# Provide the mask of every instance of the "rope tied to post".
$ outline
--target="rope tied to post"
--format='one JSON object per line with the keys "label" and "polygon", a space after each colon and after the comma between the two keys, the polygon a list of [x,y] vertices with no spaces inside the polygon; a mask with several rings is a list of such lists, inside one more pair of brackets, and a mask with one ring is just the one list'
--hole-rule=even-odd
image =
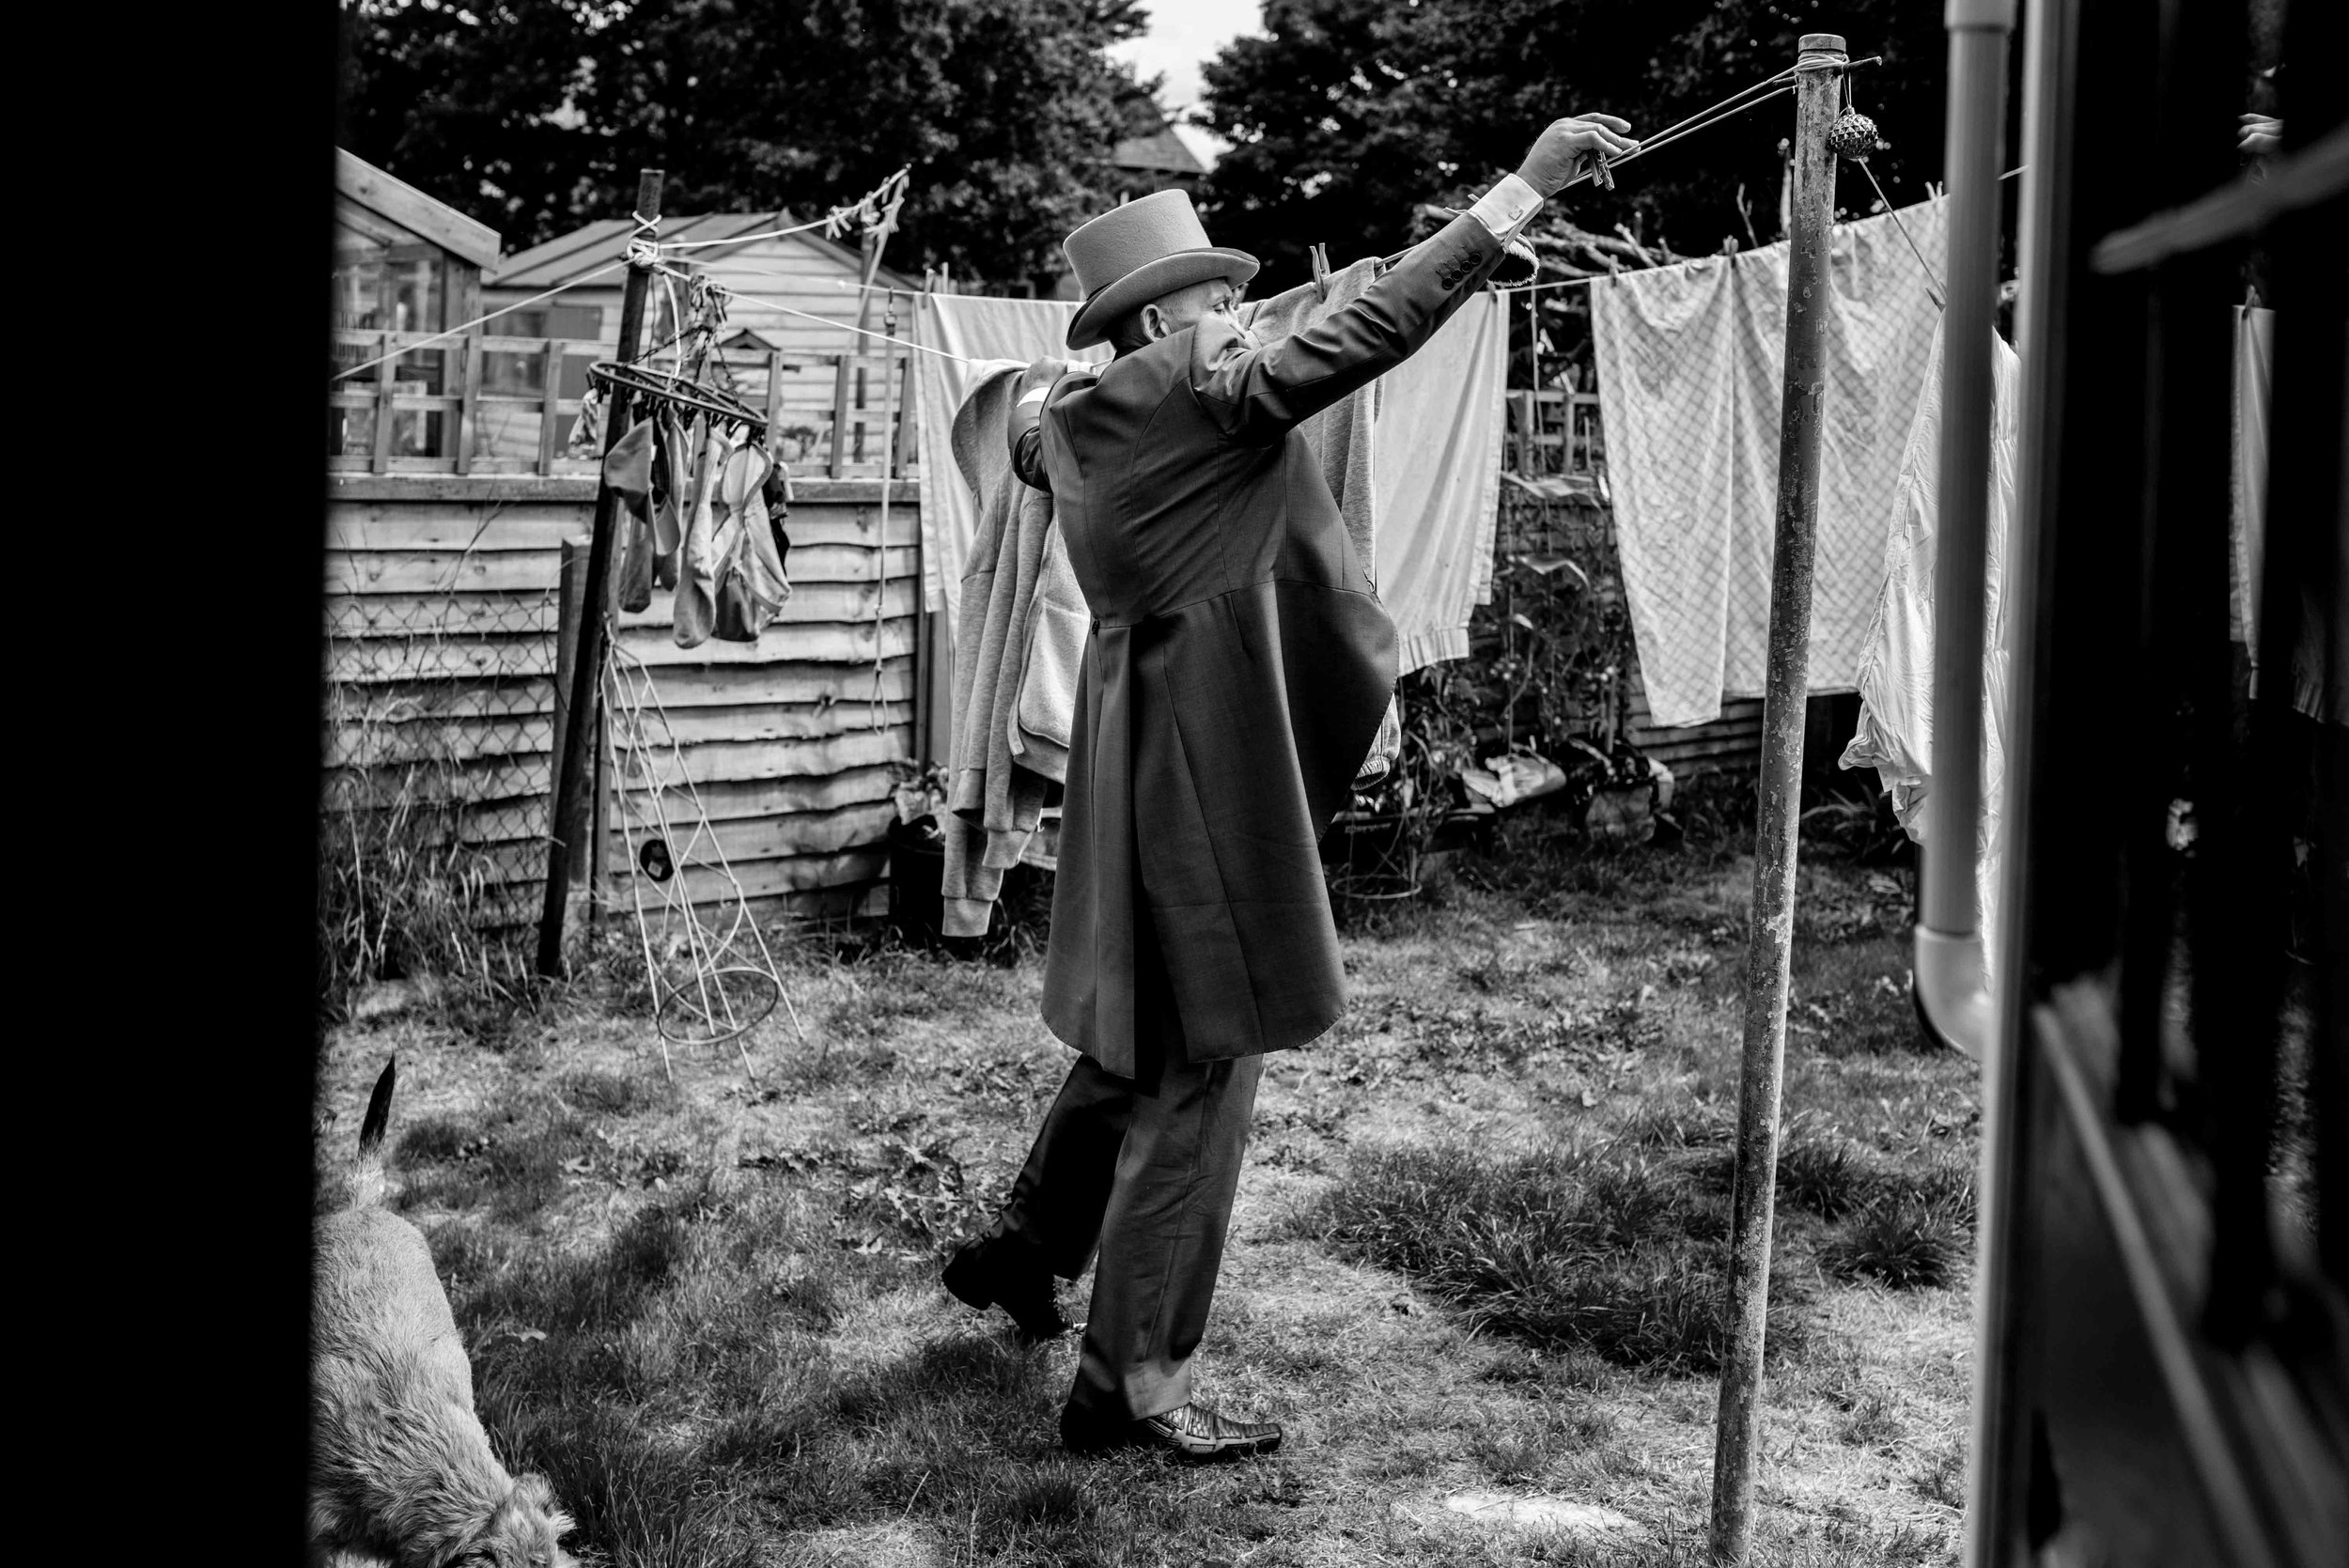
{"label": "rope tied to post", "polygon": [[648,218],[641,212],[631,211],[631,217],[637,226],[626,244],[625,260],[632,268],[651,268],[658,263],[660,256],[658,235],[660,221],[659,214]]}

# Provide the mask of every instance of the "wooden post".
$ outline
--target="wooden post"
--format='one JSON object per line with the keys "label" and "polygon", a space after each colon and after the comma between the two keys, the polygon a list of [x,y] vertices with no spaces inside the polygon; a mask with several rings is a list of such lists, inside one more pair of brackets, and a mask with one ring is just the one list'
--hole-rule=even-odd
{"label": "wooden post", "polygon": [[558,636],[554,692],[555,706],[552,753],[558,770],[565,753],[569,724],[580,629],[585,618],[585,575],[592,546],[592,536],[576,536],[561,539],[558,587]]}
{"label": "wooden post", "polygon": [[1792,937],[1823,403],[1825,328],[1829,297],[1828,254],[1836,167],[1827,144],[1847,56],[1842,36],[1812,33],[1799,45],[1780,462],[1752,904],[1744,977],[1743,1044],[1724,1350],[1720,1379],[1710,1535],[1710,1552],[1717,1564],[1744,1564],[1750,1549],[1757,1431],[1764,1356]]}
{"label": "wooden post", "polygon": [[913,365],[910,350],[899,362],[895,381],[897,401],[895,419],[902,432],[896,442],[896,463],[901,474],[908,464],[918,464],[921,460],[918,422],[909,427],[906,421],[914,408]]}
{"label": "wooden post", "polygon": [[478,417],[478,399],[484,355],[481,332],[477,329],[460,340],[461,361],[459,405],[455,414],[455,429],[452,436],[455,449],[455,472],[461,476],[471,473],[471,448]]}
{"label": "wooden post", "polygon": [[[552,462],[559,446],[560,389],[566,356],[562,340],[549,338],[542,350],[542,372],[543,380],[541,415],[536,472],[543,475],[552,474]],[[633,359],[633,350],[629,349],[626,357]]]}
{"label": "wooden post", "polygon": [[836,374],[832,408],[832,427],[828,472],[830,478],[843,477],[846,458],[850,355],[845,352],[836,357]]}
{"label": "wooden post", "polygon": [[[563,931],[571,879],[571,847],[583,846],[591,829],[600,671],[604,660],[616,501],[599,468],[598,491],[585,579],[563,749],[557,757],[537,971],[549,979],[561,973]],[[631,364],[639,354],[650,266],[633,263],[628,271],[615,359]],[[642,169],[635,213],[643,220],[658,220],[663,185],[661,169]],[[606,453],[626,430],[630,396],[625,387],[613,387],[603,437]],[[559,356],[550,366],[549,406],[559,394]]]}
{"label": "wooden post", "polygon": [[379,368],[371,463],[371,472],[380,474],[387,471],[394,416],[393,401],[397,360],[400,356],[395,352],[395,333],[387,329],[382,334],[382,357]]}
{"label": "wooden post", "polygon": [[784,378],[786,366],[781,349],[770,349],[768,355],[768,379],[765,401],[765,414],[768,429],[768,451],[771,460],[781,461]]}

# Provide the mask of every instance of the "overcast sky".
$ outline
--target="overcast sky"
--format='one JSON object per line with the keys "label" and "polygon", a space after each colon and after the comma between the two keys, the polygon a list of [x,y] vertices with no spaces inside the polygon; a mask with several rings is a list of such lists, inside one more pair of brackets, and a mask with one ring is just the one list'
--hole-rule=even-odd
{"label": "overcast sky", "polygon": [[[1243,33],[1261,34],[1261,0],[1160,0],[1150,8],[1150,27],[1145,37],[1112,48],[1112,56],[1133,64],[1142,76],[1163,75],[1162,101],[1176,114],[1197,105],[1202,90],[1201,65],[1231,39]],[[1211,162],[1213,153],[1221,150],[1218,139],[1190,127],[1177,127],[1177,133],[1200,155]]]}

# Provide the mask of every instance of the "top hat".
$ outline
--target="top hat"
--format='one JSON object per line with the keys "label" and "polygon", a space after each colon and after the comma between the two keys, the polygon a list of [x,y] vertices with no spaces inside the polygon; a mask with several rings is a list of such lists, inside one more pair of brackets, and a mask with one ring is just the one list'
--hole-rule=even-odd
{"label": "top hat", "polygon": [[1242,251],[1211,246],[1186,191],[1171,189],[1132,200],[1085,223],[1069,235],[1063,247],[1085,301],[1070,323],[1066,346],[1075,350],[1106,341],[1108,328],[1125,315],[1173,291],[1220,277],[1237,287],[1246,283],[1259,269],[1257,258]]}

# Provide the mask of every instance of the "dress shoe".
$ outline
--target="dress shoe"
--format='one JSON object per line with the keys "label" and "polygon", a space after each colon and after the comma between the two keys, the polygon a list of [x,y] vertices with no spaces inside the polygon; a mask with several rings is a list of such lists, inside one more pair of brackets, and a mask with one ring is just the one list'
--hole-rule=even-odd
{"label": "dress shoe", "polygon": [[1283,1431],[1277,1423],[1238,1421],[1227,1419],[1195,1401],[1167,1412],[1135,1421],[1103,1417],[1072,1404],[1064,1407],[1060,1424],[1064,1444],[1074,1452],[1095,1452],[1128,1447],[1159,1448],[1185,1458],[1205,1459],[1268,1453],[1279,1447]]}
{"label": "dress shoe", "polygon": [[1011,1235],[969,1241],[958,1248],[943,1271],[942,1281],[952,1295],[975,1310],[1001,1305],[1023,1332],[1035,1339],[1053,1339],[1067,1331],[1069,1326],[1057,1310],[1051,1273],[1030,1247]]}

